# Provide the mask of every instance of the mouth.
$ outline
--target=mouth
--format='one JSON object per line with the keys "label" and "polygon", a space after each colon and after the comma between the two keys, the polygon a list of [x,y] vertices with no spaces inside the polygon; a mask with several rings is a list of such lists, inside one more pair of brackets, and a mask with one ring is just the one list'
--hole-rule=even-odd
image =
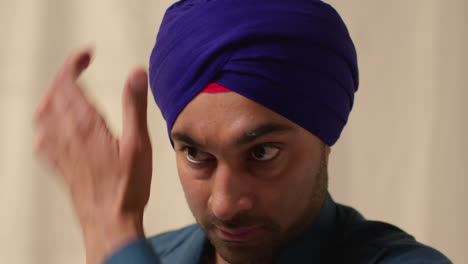
{"label": "mouth", "polygon": [[217,236],[221,239],[226,241],[241,242],[246,242],[254,240],[260,236],[264,232],[262,228],[259,226],[254,226],[234,228],[232,228],[234,229],[217,226],[215,226],[215,232]]}

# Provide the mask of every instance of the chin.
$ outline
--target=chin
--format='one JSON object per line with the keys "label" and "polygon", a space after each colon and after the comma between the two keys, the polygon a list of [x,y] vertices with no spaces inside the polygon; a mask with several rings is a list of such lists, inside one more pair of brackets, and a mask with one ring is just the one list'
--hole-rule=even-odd
{"label": "chin", "polygon": [[239,242],[235,242],[222,240],[218,238],[215,234],[211,233],[208,237],[212,245],[215,249],[218,254],[226,261],[230,264],[261,264],[270,263],[274,256],[274,252],[277,251],[278,247],[274,245],[273,239],[268,239],[266,238],[261,241]]}
{"label": "chin", "polygon": [[216,248],[216,250],[221,257],[226,261],[231,264],[263,264],[270,263],[273,258],[273,253],[270,249],[269,252],[265,252],[265,250],[261,250],[261,253],[258,248],[250,248],[228,247],[223,247],[219,248]]}

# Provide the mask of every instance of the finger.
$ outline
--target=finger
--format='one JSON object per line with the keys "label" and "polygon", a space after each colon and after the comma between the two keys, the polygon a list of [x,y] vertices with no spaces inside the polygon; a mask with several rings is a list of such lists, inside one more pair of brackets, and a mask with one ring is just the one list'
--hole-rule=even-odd
{"label": "finger", "polygon": [[147,95],[148,91],[147,74],[144,69],[135,69],[130,75],[124,88],[122,97],[123,107],[123,123],[122,144],[123,151],[130,150],[126,148],[139,147],[143,147],[142,145],[148,144],[149,139],[147,125]]}
{"label": "finger", "polygon": [[40,134],[36,137],[36,141],[34,151],[36,156],[42,161],[53,168],[53,169],[57,169],[58,168],[58,164],[57,159],[58,158],[57,151],[57,150],[52,143],[51,145],[48,139],[46,135],[42,134]]}
{"label": "finger", "polygon": [[69,82],[75,82],[79,77],[82,72],[89,66],[91,59],[91,49],[87,48],[76,52],[69,56],[59,70],[57,77],[57,79],[60,82],[68,81]]}
{"label": "finger", "polygon": [[[87,68],[91,59],[91,49],[85,49],[71,55],[60,68],[54,80],[41,99],[36,109],[35,115],[36,119],[41,119],[41,117],[48,114],[56,108],[62,109],[69,104],[71,99],[81,96],[84,96],[76,82],[76,81],[83,70]],[[70,92],[73,90],[79,92]],[[56,91],[61,90],[66,92]],[[57,99],[58,96],[61,99]]]}
{"label": "finger", "polygon": [[70,101],[74,101],[74,98],[84,96],[84,94],[81,89],[77,82],[78,79],[82,72],[89,66],[91,59],[91,49],[84,49],[73,54],[68,57],[64,63],[60,68],[57,74],[55,79],[46,94],[51,94],[52,101],[59,104],[59,107],[70,103]]}

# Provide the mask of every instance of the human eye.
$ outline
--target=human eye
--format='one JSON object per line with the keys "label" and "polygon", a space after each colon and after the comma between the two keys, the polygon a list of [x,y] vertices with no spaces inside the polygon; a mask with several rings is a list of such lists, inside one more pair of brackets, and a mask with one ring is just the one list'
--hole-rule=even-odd
{"label": "human eye", "polygon": [[280,150],[281,149],[275,146],[263,144],[264,145],[260,145],[253,147],[250,154],[253,159],[260,161],[266,161],[271,160],[277,156]]}
{"label": "human eye", "polygon": [[183,147],[182,150],[185,154],[186,159],[190,162],[195,164],[199,164],[210,160],[212,159],[212,156],[209,154],[196,148],[187,146],[185,147]]}

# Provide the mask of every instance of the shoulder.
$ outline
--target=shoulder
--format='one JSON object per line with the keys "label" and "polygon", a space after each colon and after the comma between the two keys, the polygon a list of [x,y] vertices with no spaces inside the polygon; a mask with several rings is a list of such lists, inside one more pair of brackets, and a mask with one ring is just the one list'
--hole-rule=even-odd
{"label": "shoulder", "polygon": [[159,256],[163,257],[172,254],[178,251],[182,247],[184,247],[184,245],[197,242],[193,240],[199,240],[204,239],[200,237],[202,231],[197,224],[194,224],[189,226],[176,230],[165,232],[151,237],[147,239],[147,240],[157,253]]}
{"label": "shoulder", "polygon": [[[351,220],[354,218],[344,217],[344,221],[341,230],[337,236],[336,249],[341,252],[340,262],[347,259],[346,263],[364,263],[387,264],[414,264],[418,263],[437,264],[448,264],[453,263],[446,257],[435,249],[416,241],[414,237],[397,227],[387,223],[375,221],[367,221],[362,218],[357,221]],[[351,214],[355,214],[355,210],[351,208],[343,206],[340,210],[344,210]]]}

